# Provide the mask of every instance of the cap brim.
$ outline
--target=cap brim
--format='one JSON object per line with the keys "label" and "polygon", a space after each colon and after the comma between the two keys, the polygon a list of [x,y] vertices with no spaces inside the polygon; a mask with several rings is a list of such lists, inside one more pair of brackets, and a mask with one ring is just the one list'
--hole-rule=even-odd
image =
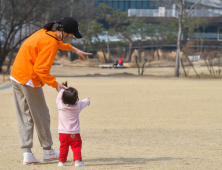
{"label": "cap brim", "polygon": [[73,35],[77,38],[79,39],[83,37],[82,36],[79,32],[73,32]]}

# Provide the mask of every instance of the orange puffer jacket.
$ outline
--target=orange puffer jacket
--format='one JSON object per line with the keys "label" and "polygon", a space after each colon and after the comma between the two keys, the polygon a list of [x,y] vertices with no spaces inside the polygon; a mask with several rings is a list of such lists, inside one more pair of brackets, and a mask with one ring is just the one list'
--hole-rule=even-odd
{"label": "orange puffer jacket", "polygon": [[31,79],[34,86],[34,87],[38,87],[39,85],[44,86],[44,84],[50,85],[51,86],[55,88],[58,84],[55,77],[50,75],[50,70],[52,65],[58,49],[69,51],[71,47],[71,45],[57,40],[52,37],[56,37],[55,33],[51,31],[48,31],[47,34],[45,29],[41,29],[32,35],[28,38],[26,40],[22,45],[17,55],[11,70],[11,76],[21,83],[21,84],[25,85],[28,80]]}

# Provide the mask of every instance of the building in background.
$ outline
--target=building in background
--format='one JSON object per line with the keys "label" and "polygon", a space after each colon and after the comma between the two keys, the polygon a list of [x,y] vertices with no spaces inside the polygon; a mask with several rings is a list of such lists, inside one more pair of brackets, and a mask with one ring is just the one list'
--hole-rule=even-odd
{"label": "building in background", "polygon": [[97,3],[97,7],[102,3],[106,4],[110,7],[114,8],[115,9],[120,9],[127,12],[129,8],[130,9],[158,9],[160,5],[159,2],[159,0],[98,0]]}
{"label": "building in background", "polygon": [[[166,1],[158,0],[97,0],[97,7],[102,3],[103,3],[115,9],[120,9],[124,11],[128,12],[128,16],[135,15],[139,17],[143,17],[147,18],[147,22],[151,23],[155,23],[157,24],[162,22],[166,22],[170,20],[170,18],[175,18],[179,16],[179,11],[173,3],[166,3]],[[205,28],[201,28],[196,32],[189,37],[190,40],[194,40],[197,38],[201,38],[205,40],[209,40],[220,41],[222,40],[222,20],[220,16],[222,16],[222,2],[219,0],[202,0],[200,5],[191,13],[192,17],[200,17],[206,19],[208,24]],[[188,7],[192,6],[192,2],[194,3],[198,0],[185,0],[191,5]]]}

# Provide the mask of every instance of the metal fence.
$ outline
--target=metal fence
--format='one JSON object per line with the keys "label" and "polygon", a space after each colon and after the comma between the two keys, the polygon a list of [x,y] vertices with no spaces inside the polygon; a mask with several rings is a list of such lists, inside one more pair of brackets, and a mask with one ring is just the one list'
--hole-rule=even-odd
{"label": "metal fence", "polygon": [[210,40],[215,40],[222,41],[222,34],[216,33],[194,33],[190,35],[189,34],[189,39],[197,39],[198,38]]}

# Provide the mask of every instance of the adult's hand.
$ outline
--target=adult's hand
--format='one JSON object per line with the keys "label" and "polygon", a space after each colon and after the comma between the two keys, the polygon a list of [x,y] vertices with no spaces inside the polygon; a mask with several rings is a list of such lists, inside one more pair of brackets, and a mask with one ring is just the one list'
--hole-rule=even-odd
{"label": "adult's hand", "polygon": [[84,60],[85,60],[85,55],[92,55],[92,53],[88,53],[78,50],[77,54],[79,55],[79,59]]}
{"label": "adult's hand", "polygon": [[79,59],[84,60],[85,60],[85,55],[92,55],[92,53],[87,53],[80,50],[72,46],[71,45],[70,51],[72,51],[79,55]]}
{"label": "adult's hand", "polygon": [[66,89],[63,85],[59,84],[56,86],[56,89],[58,92],[62,89]]}

